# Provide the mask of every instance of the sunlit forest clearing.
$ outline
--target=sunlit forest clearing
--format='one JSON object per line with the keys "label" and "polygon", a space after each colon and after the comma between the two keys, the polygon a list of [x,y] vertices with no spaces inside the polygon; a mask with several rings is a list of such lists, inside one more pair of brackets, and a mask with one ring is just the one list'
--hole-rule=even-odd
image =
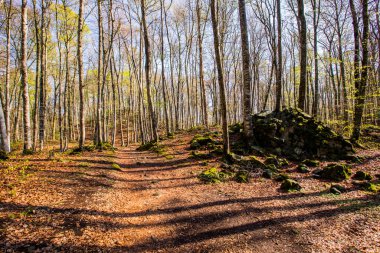
{"label": "sunlit forest clearing", "polygon": [[358,0],[131,0],[0,0],[0,252],[324,252],[380,252],[380,1]]}

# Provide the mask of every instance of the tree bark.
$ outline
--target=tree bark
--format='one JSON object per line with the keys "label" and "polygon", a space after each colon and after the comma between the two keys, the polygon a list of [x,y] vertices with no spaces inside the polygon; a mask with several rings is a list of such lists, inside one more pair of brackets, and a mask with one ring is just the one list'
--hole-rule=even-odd
{"label": "tree bark", "polygon": [[218,74],[218,80],[220,97],[221,115],[222,119],[223,137],[223,152],[226,156],[229,152],[229,135],[228,131],[227,112],[225,89],[224,81],[223,72],[220,53],[220,48],[218,27],[217,18],[217,13],[215,7],[215,0],[210,0],[212,26],[214,42],[214,48],[216,61],[216,65]]}
{"label": "tree bark", "polygon": [[307,29],[306,20],[304,12],[304,1],[302,0],[297,0],[298,6],[298,11],[299,33],[300,56],[300,76],[299,91],[298,108],[299,108],[304,111],[305,109],[306,92],[307,78]]}
{"label": "tree bark", "polygon": [[21,33],[21,70],[20,68],[21,76],[21,84],[23,92],[23,118],[24,130],[23,128],[24,134],[24,153],[31,150],[31,145],[30,122],[30,114],[29,99],[29,95],[27,69],[27,34],[28,30],[27,21],[28,23],[27,16],[27,0],[22,0],[21,9],[21,26],[22,24]]}

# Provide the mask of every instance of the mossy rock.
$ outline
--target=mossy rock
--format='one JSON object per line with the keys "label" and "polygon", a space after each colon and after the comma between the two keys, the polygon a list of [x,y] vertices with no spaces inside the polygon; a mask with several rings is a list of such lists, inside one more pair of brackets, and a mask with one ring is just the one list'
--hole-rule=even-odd
{"label": "mossy rock", "polygon": [[277,173],[274,177],[275,180],[281,182],[285,180],[290,179],[290,176],[286,174],[282,173],[278,174]]}
{"label": "mossy rock", "polygon": [[354,155],[350,155],[346,157],[346,161],[347,160],[353,163],[358,163],[360,164],[364,162],[364,158],[359,156]]}
{"label": "mossy rock", "polygon": [[243,124],[241,123],[235,123],[237,124],[230,125],[229,128],[229,133],[234,134],[240,133],[243,132]]}
{"label": "mossy rock", "polygon": [[216,168],[212,168],[202,172],[199,176],[199,178],[202,182],[209,183],[218,183],[226,181],[226,180],[232,176],[233,176],[232,173],[224,170],[221,171]]}
{"label": "mossy rock", "polygon": [[300,173],[309,173],[310,171],[310,170],[307,165],[303,164],[301,164],[297,166],[297,171]]}
{"label": "mossy rock", "polygon": [[239,170],[235,175],[234,177],[237,182],[242,183],[248,183],[250,178],[249,172],[245,170]]}
{"label": "mossy rock", "polygon": [[302,187],[301,186],[298,182],[292,179],[285,179],[281,185],[280,189],[287,192],[300,191]]}
{"label": "mossy rock", "polygon": [[280,158],[274,155],[270,155],[272,156],[268,156],[264,162],[264,163],[268,165],[271,164],[272,164],[279,168],[282,167],[289,165],[289,162],[284,158]]}
{"label": "mossy rock", "polygon": [[282,111],[268,112],[263,112],[252,116],[253,136],[252,141],[255,145],[265,149],[266,153],[272,153],[278,155],[285,156],[295,160],[301,160],[313,158],[332,159],[343,159],[349,155],[355,154],[351,143],[336,133],[330,128],[324,125],[311,116],[304,113],[300,109],[287,108]]}
{"label": "mossy rock", "polygon": [[368,180],[368,181],[372,180],[372,176],[369,174],[362,171],[357,171],[352,178],[352,179],[364,181],[362,180]]}
{"label": "mossy rock", "polygon": [[190,157],[198,159],[206,159],[211,158],[211,155],[208,153],[201,153],[193,150],[190,154]]}
{"label": "mossy rock", "polygon": [[359,186],[362,190],[370,192],[376,193],[380,191],[380,184],[378,183],[365,182],[361,182],[355,183],[354,181],[354,184]]}
{"label": "mossy rock", "polygon": [[301,162],[307,166],[312,167],[316,167],[320,166],[320,162],[317,160],[313,160],[307,159]]}
{"label": "mossy rock", "polygon": [[345,187],[337,184],[333,184],[335,185],[331,185],[330,190],[329,189],[330,193],[332,193],[337,195],[341,195],[340,194],[347,191]]}
{"label": "mossy rock", "polygon": [[209,136],[201,136],[197,135],[191,140],[190,145],[190,149],[194,150],[198,149],[202,147],[204,147],[213,143],[214,143],[213,139]]}
{"label": "mossy rock", "polygon": [[342,181],[348,179],[352,173],[351,174],[351,170],[347,165],[343,164],[331,164],[317,172],[315,173],[322,179],[323,179],[335,181]]}
{"label": "mossy rock", "polygon": [[2,150],[0,150],[0,160],[8,160],[9,158],[8,154],[4,151]]}

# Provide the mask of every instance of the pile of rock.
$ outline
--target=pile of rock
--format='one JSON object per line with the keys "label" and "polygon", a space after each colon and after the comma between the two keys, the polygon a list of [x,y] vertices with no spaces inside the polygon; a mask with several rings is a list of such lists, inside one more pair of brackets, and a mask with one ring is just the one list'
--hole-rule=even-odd
{"label": "pile of rock", "polygon": [[337,134],[330,128],[324,125],[311,116],[297,109],[288,108],[278,112],[263,112],[252,116],[252,125],[254,134],[252,143],[260,148],[264,148],[268,153],[272,153],[278,155],[286,156],[292,159],[301,160],[308,158],[337,159],[345,159],[354,153],[352,144],[342,136]]}

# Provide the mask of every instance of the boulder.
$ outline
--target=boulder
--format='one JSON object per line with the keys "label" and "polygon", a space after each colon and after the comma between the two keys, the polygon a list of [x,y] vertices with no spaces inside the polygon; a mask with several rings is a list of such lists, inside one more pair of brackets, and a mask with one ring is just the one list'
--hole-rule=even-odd
{"label": "boulder", "polygon": [[308,167],[309,166],[307,166],[304,164],[299,164],[301,165],[297,166],[297,171],[301,173],[309,173],[310,171]]}
{"label": "boulder", "polygon": [[337,181],[342,181],[350,178],[351,172],[350,168],[347,165],[343,164],[331,164],[321,170],[318,170],[318,171],[314,173],[319,176],[319,178],[328,180]]}
{"label": "boulder", "polygon": [[252,144],[264,148],[267,152],[288,157],[297,160],[302,160],[310,158],[335,159],[344,159],[349,156],[354,154],[353,146],[349,141],[336,133],[330,128],[324,125],[311,116],[298,109],[289,108],[278,112],[263,112],[258,114],[252,115],[252,126],[254,135],[252,140]]}
{"label": "boulder", "polygon": [[351,178],[353,179],[362,181],[367,180],[369,181],[372,180],[372,176],[369,174],[362,171],[357,171],[353,177]]}
{"label": "boulder", "polygon": [[302,187],[300,185],[297,181],[291,179],[287,179],[285,180],[284,180],[280,187],[282,191],[283,190],[289,192],[293,191],[297,191],[301,190]]}

